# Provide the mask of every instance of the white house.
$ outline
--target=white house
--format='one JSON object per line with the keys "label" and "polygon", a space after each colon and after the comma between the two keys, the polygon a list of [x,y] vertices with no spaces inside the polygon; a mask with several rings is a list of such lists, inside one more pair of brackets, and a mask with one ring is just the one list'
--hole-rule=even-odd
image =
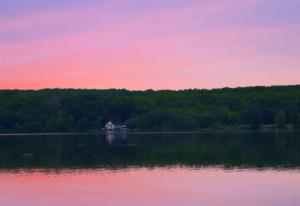
{"label": "white house", "polygon": [[110,121],[105,125],[105,129],[108,130],[114,130],[115,129],[115,125]]}
{"label": "white house", "polygon": [[127,130],[127,129],[126,125],[117,125],[113,124],[110,120],[109,122],[107,122],[104,129],[109,131],[112,130],[119,130],[123,131]]}

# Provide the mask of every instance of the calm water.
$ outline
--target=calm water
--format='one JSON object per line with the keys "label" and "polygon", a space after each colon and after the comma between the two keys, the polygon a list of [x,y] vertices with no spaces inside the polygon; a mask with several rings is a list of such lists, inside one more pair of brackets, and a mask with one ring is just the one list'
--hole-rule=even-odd
{"label": "calm water", "polygon": [[238,134],[161,134],[101,135],[27,136],[0,136],[0,206],[47,206],[60,205],[64,206],[101,205],[109,206],[122,205],[128,206],[137,205],[150,206],[165,205],[208,205],[213,206],[230,205],[263,206],[274,205],[300,206],[300,133],[240,133]]}

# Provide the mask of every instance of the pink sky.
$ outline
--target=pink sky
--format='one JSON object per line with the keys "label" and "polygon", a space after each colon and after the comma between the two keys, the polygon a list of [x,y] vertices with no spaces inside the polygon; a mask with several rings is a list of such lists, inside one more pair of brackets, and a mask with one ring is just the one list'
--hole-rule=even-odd
{"label": "pink sky", "polygon": [[292,0],[283,1],[277,0],[222,0],[186,1],[174,0],[149,1],[125,0],[109,0],[102,3],[96,0],[91,0],[87,3],[64,0],[60,1],[51,1],[41,4],[35,0],[31,0],[23,5],[4,0],[1,10],[0,20],[0,89],[33,89],[58,87],[63,88],[125,88],[134,90],[145,89],[171,89],[233,87],[239,86],[300,84],[300,13],[300,2]]}

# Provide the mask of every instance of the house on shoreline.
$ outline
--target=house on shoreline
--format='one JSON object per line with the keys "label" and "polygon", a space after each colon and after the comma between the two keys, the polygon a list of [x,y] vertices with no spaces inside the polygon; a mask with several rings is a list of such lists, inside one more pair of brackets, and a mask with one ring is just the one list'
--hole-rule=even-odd
{"label": "house on shoreline", "polygon": [[127,131],[127,129],[126,125],[119,125],[113,124],[110,120],[109,123],[108,121],[103,129],[107,131]]}

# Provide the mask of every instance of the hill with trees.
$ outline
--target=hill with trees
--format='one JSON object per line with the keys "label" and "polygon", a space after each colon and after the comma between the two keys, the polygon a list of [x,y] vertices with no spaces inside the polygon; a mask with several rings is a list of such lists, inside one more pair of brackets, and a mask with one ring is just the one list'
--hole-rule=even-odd
{"label": "hill with trees", "polygon": [[205,129],[242,128],[258,129],[263,125],[275,125],[282,130],[288,126],[296,128],[300,127],[300,85],[293,86],[252,87],[238,88],[227,88],[208,90],[193,89],[176,91],[168,90],[155,91],[151,90],[141,91],[133,91],[112,89],[106,90],[62,89],[24,90],[0,90],[0,133],[25,132],[79,132],[98,131],[110,120],[116,123],[126,124],[128,128],[143,131],[187,131]]}

